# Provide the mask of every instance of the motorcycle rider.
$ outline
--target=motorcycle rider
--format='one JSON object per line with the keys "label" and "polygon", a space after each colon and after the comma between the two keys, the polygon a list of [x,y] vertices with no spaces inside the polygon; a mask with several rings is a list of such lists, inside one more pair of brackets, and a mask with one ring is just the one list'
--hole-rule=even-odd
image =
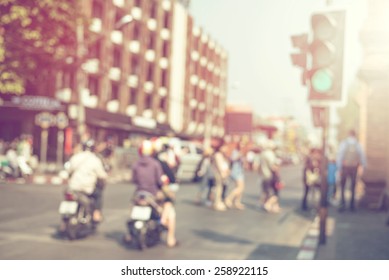
{"label": "motorcycle rider", "polygon": [[161,224],[167,228],[167,235],[166,242],[168,247],[174,247],[178,245],[175,235],[176,219],[176,214],[172,198],[168,193],[163,191],[164,187],[169,183],[166,175],[164,175],[161,164],[153,156],[153,143],[148,140],[144,140],[139,150],[140,158],[134,165],[133,170],[133,182],[135,183],[136,187],[135,193],[142,191],[150,193],[156,201],[161,201],[162,205],[161,216]]}
{"label": "motorcycle rider", "polygon": [[[70,158],[69,163],[68,172],[71,174],[69,180],[69,189],[75,191],[79,197],[80,203],[84,205],[86,209],[90,210],[90,199],[93,195],[96,188],[96,184],[98,180],[105,180],[108,176],[101,160],[94,152],[95,148],[95,143],[93,139],[90,139],[82,144],[82,151],[75,154]],[[97,213],[93,213],[93,219],[96,223],[101,221],[101,214]],[[99,205],[99,200],[95,203]],[[97,199],[99,199],[98,195]]]}

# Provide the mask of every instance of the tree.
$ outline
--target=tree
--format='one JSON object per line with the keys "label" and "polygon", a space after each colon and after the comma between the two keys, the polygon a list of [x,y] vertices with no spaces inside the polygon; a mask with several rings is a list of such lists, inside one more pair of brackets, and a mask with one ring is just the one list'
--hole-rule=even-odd
{"label": "tree", "polygon": [[0,93],[17,94],[23,94],[28,90],[35,94],[44,94],[49,80],[51,82],[57,69],[63,67],[66,57],[72,56],[76,56],[76,24],[81,21],[82,25],[88,23],[81,13],[81,0],[0,0],[0,26],[3,28],[0,31]]}

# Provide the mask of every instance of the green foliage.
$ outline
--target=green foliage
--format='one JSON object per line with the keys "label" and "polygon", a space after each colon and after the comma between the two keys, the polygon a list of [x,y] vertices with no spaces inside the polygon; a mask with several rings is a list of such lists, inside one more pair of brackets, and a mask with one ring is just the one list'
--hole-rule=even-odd
{"label": "green foliage", "polygon": [[0,25],[3,29],[0,33],[0,92],[4,93],[19,94],[23,94],[27,83],[32,84],[36,83],[38,80],[37,76],[51,71],[57,67],[60,67],[66,57],[75,55],[76,49],[76,24],[81,18],[85,24],[86,22],[80,13],[80,4],[82,0],[0,0]]}

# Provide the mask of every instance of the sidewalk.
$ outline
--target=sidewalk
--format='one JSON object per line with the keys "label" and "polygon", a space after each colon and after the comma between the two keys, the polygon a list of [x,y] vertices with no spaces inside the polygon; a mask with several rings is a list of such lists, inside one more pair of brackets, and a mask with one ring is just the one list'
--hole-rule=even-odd
{"label": "sidewalk", "polygon": [[386,225],[387,213],[383,211],[378,211],[363,209],[358,209],[354,212],[346,211],[339,213],[335,207],[330,207],[328,212],[327,227],[326,244],[318,245],[316,252],[315,259],[320,260],[389,260],[389,226]]}

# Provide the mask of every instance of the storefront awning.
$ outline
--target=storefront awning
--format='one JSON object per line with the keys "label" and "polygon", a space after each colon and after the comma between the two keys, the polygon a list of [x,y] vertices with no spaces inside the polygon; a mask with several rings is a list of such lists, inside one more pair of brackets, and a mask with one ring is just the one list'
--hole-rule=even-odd
{"label": "storefront awning", "polygon": [[85,120],[87,124],[108,129],[117,129],[127,131],[132,131],[132,121],[131,117],[120,114],[112,113],[103,110],[91,108],[85,108]]}

